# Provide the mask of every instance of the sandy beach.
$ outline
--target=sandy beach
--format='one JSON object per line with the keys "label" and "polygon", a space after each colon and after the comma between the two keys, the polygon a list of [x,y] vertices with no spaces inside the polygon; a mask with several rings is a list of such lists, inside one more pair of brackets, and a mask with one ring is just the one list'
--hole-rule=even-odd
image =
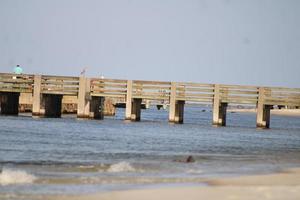
{"label": "sandy beach", "polygon": [[205,199],[216,200],[220,199],[227,200],[239,199],[248,200],[264,199],[279,200],[300,200],[300,169],[292,169],[277,173],[265,175],[260,175],[246,176],[231,178],[207,180],[208,186],[174,187],[151,189],[146,189],[122,191],[108,192],[96,194],[72,196],[73,195],[65,196],[53,196],[49,199],[74,200],[119,200],[123,199],[140,200],[165,199],[180,200],[184,199],[193,200]]}
{"label": "sandy beach", "polygon": [[[272,109],[271,112],[271,114],[286,116],[300,116],[300,109]],[[232,112],[249,113],[256,113],[256,109],[255,108],[245,109],[247,108],[243,109],[237,109],[231,108],[233,109],[228,109],[228,112]]]}

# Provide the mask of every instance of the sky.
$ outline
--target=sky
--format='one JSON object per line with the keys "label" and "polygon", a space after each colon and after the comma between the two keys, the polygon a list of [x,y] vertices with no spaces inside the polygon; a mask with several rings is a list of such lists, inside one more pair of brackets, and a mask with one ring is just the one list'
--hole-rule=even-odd
{"label": "sky", "polygon": [[15,65],[19,64],[23,68],[24,73],[79,76],[82,69],[86,67],[86,76],[124,79],[173,81],[251,85],[295,87],[300,87],[300,0],[294,0],[25,0],[0,0],[0,72],[12,72]]}

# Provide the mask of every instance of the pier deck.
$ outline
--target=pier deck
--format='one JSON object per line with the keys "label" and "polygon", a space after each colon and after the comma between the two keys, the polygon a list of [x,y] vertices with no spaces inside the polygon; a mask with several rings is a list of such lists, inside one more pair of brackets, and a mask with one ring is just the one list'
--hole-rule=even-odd
{"label": "pier deck", "polygon": [[62,100],[62,96],[76,96],[78,104],[77,117],[88,118],[103,119],[103,107],[104,99],[108,97],[111,98],[125,99],[126,105],[125,119],[135,121],[141,120],[141,106],[142,100],[151,100],[163,104],[169,105],[169,121],[176,123],[183,123],[184,119],[184,105],[187,103],[198,103],[213,106],[213,125],[226,126],[226,110],[228,105],[253,105],[257,107],[257,118],[256,123],[257,127],[269,128],[270,124],[270,110],[273,106],[277,106],[281,107],[286,106],[300,108],[300,88],[269,87],[217,84],[209,84],[185,82],[175,82],[155,81],[133,80],[109,79],[79,77],[61,76],[37,75],[24,74],[20,75],[7,73],[0,73],[0,94],[1,114],[10,115],[17,115],[18,111],[19,99],[20,93],[28,93],[32,94],[33,106],[32,115],[38,116],[55,117],[60,117]]}

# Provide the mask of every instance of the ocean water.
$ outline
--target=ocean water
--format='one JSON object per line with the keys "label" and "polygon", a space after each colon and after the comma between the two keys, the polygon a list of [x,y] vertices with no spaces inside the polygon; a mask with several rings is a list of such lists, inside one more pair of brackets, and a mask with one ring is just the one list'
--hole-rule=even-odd
{"label": "ocean water", "polygon": [[[227,127],[211,127],[212,114],[209,107],[185,107],[185,113],[184,124],[168,124],[168,111],[153,108],[142,111],[142,122],[132,122],[124,121],[124,109],[118,109],[115,117],[107,117],[103,120],[86,120],[78,119],[73,115],[64,115],[61,119],[51,118],[33,118],[29,115],[21,115],[17,117],[5,116],[0,116],[0,166],[1,170],[0,179],[0,199],[28,199],[43,195],[60,194],[80,194],[145,187],[155,187],[168,186],[174,184],[194,184],[205,185],[205,181],[209,178],[238,176],[248,174],[263,174],[294,167],[300,167],[300,117],[271,116],[271,130],[256,129],[255,125],[256,117],[254,113],[227,113]],[[176,162],[184,159],[191,154],[197,162],[191,163]]]}

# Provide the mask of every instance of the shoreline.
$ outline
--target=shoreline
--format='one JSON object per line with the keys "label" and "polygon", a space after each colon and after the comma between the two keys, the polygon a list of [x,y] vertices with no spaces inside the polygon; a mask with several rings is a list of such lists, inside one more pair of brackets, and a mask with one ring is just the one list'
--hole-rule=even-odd
{"label": "shoreline", "polygon": [[[271,114],[283,116],[291,116],[300,117],[300,109],[271,109]],[[237,109],[234,108],[226,110],[229,112],[244,113],[256,113],[256,108],[251,108]]]}
{"label": "shoreline", "polygon": [[178,200],[185,199],[193,200],[206,199],[216,200],[221,199],[227,200],[236,199],[252,200],[261,199],[268,199],[275,200],[279,199],[292,200],[300,199],[300,168],[292,168],[275,173],[262,175],[251,175],[229,178],[212,179],[207,181],[208,186],[185,186],[171,187],[138,189],[119,191],[106,192],[94,194],[80,195],[53,195],[46,199],[54,200],[58,199],[65,200],[94,200],[98,199],[105,200],[119,200],[124,199],[139,200],[162,199]]}

